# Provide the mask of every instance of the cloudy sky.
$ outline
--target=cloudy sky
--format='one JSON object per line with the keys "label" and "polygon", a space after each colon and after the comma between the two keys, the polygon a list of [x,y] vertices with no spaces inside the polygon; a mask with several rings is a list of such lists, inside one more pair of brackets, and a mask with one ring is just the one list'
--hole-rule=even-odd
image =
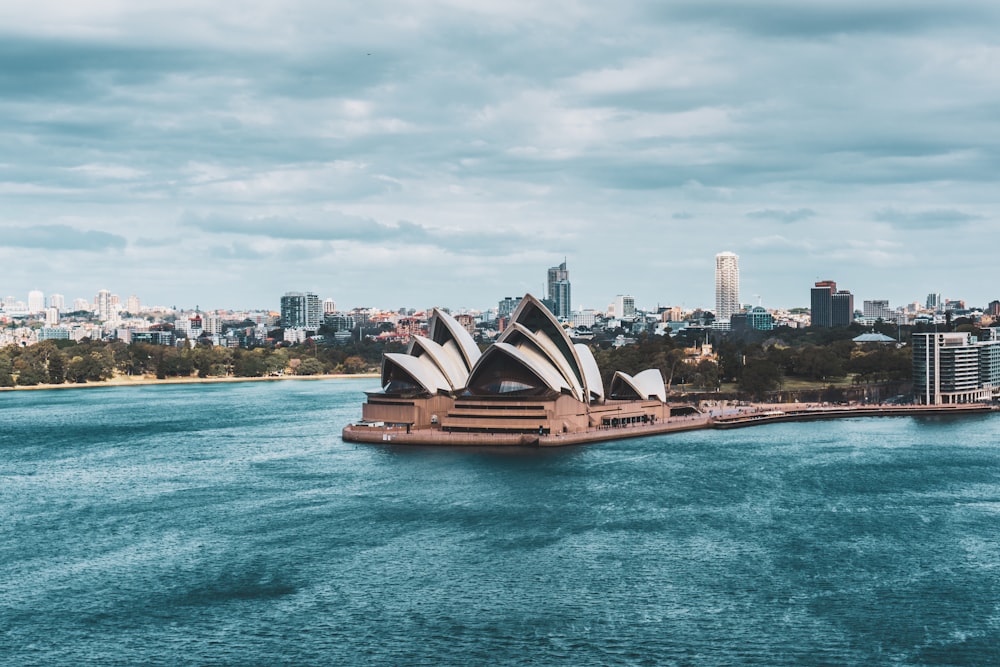
{"label": "cloudy sky", "polygon": [[312,290],[343,305],[487,307],[503,296],[542,291],[547,268],[568,257],[574,305],[603,308],[619,293],[632,293],[640,305],[714,305],[714,254],[727,249],[741,255],[742,300],[776,307],[806,305],[813,280],[834,279],[861,299],[888,298],[894,306],[937,292],[981,305],[1000,296],[994,276],[1000,239],[1000,6],[995,1],[849,0],[697,0],[592,2],[511,0],[215,1],[38,0],[0,5],[0,293],[25,299],[30,288],[88,298],[102,288],[149,303],[194,307],[275,307],[285,290]]}

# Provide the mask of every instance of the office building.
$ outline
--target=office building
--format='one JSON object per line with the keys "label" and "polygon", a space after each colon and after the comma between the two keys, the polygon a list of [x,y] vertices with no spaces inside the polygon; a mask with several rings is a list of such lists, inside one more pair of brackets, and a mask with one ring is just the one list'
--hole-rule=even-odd
{"label": "office building", "polygon": [[509,318],[516,308],[519,303],[520,303],[521,297],[510,297],[508,296],[498,302],[498,310],[497,312],[498,318]]}
{"label": "office building", "polygon": [[981,337],[977,338],[966,332],[916,333],[912,336],[914,394],[918,403],[928,405],[982,402],[989,401],[1000,396],[1000,328],[981,329]]}
{"label": "office building", "polygon": [[551,309],[557,318],[566,319],[570,317],[571,311],[571,289],[566,260],[558,266],[549,268],[547,274],[547,301],[551,303]]}
{"label": "office building", "polygon": [[323,312],[324,316],[331,314],[336,312],[336,307],[335,302],[332,298],[328,298],[323,300]]}
{"label": "office building", "polygon": [[844,290],[840,290],[833,294],[831,298],[831,324],[835,327],[850,325],[854,318],[854,298],[851,292]]}
{"label": "office building", "polygon": [[630,295],[616,295],[614,305],[614,314],[617,319],[626,320],[633,320],[636,314],[634,297]]}
{"label": "office building", "polygon": [[716,254],[715,286],[716,290],[716,320],[720,322],[728,322],[734,314],[740,312],[739,285],[739,268],[737,255],[729,251]]}
{"label": "office building", "polygon": [[863,303],[863,317],[875,320],[880,319],[887,322],[894,320],[893,311],[890,310],[888,300],[865,300]]}
{"label": "office building", "polygon": [[48,299],[48,303],[50,308],[55,308],[61,312],[65,310],[66,304],[64,295],[60,294],[51,294]]}
{"label": "office building", "polygon": [[815,283],[811,291],[810,299],[811,311],[811,326],[830,327],[849,326],[854,319],[854,295],[848,290],[837,290],[836,281],[826,280]]}
{"label": "office building", "polygon": [[774,319],[771,313],[769,313],[761,306],[754,306],[747,311],[746,315],[747,321],[747,325],[752,329],[760,331],[770,331],[774,329]]}
{"label": "office building", "polygon": [[832,299],[833,295],[837,290],[835,281],[826,280],[817,282],[811,290],[811,326],[829,327],[832,326]]}

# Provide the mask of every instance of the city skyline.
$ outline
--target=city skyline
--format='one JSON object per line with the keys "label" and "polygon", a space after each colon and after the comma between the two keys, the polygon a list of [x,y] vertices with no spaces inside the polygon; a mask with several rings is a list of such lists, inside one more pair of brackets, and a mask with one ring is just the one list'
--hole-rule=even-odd
{"label": "city skyline", "polygon": [[0,293],[22,296],[35,289],[88,297],[101,289],[141,295],[144,302],[207,308],[270,308],[286,289],[310,291],[352,304],[481,306],[509,294],[539,293],[539,269],[571,258],[574,307],[603,308],[615,294],[633,294],[637,304],[712,308],[712,257],[724,247],[741,256],[741,289],[771,307],[808,306],[808,285],[833,276],[861,298],[906,303],[932,291],[984,306],[996,297],[985,278],[999,234],[1000,196],[993,184],[998,138],[1000,8],[989,2],[799,2],[770,0],[750,8],[727,1],[599,5],[493,2],[255,3],[253,11],[163,2],[128,5],[40,2],[0,8],[5,78],[0,117],[5,153],[0,163]]}

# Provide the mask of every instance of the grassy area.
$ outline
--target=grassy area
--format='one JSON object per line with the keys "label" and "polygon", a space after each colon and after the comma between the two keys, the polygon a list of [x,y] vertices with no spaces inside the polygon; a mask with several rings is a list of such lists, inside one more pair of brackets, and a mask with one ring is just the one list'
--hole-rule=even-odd
{"label": "grassy area", "polygon": [[829,386],[842,387],[849,387],[853,386],[853,375],[849,374],[840,378],[833,378],[821,381],[803,378],[787,377],[783,378],[781,386],[782,390],[790,391],[805,390],[824,389]]}
{"label": "grassy area", "polygon": [[[786,391],[817,390],[823,390],[830,386],[847,388],[853,386],[854,374],[849,374],[840,378],[833,378],[821,381],[795,377],[784,377],[779,390]],[[686,393],[690,392],[697,393],[702,391],[689,384],[673,385],[671,390],[676,393]],[[723,382],[719,390],[721,392],[739,392],[739,387],[737,383]]]}

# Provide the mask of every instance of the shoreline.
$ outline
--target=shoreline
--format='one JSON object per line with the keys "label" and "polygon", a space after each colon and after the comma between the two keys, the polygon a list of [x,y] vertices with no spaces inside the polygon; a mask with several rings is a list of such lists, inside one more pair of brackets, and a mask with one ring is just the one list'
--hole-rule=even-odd
{"label": "shoreline", "polygon": [[310,381],[348,379],[368,379],[381,377],[379,373],[362,373],[346,374],[327,374],[295,376],[291,375],[252,377],[179,377],[160,379],[150,376],[118,376],[107,381],[78,383],[46,384],[27,386],[0,387],[0,392],[17,391],[34,391],[80,389],[107,387],[121,387],[186,384],[203,384],[305,380]]}
{"label": "shoreline", "polygon": [[988,404],[918,405],[890,405],[882,404],[847,406],[799,405],[791,404],[757,404],[726,414],[714,415],[710,412],[683,417],[672,417],[662,423],[611,428],[596,428],[574,433],[541,435],[521,433],[485,432],[448,432],[437,429],[420,429],[408,431],[402,427],[391,425],[380,426],[349,424],[342,429],[342,437],[345,442],[404,445],[454,447],[521,447],[536,448],[573,446],[696,430],[722,430],[758,426],[772,423],[813,421],[850,418],[962,415],[979,415],[998,411],[996,407]]}

